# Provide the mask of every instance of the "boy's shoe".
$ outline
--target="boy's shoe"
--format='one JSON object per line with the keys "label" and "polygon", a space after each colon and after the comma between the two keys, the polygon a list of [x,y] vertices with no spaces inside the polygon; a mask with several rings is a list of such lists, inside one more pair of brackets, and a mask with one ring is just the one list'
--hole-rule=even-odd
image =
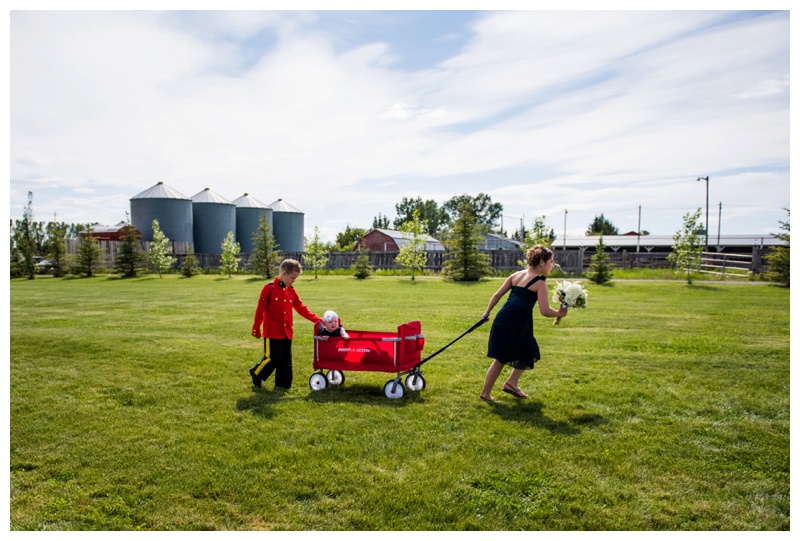
{"label": "boy's shoe", "polygon": [[255,374],[255,370],[256,366],[255,366],[248,370],[251,376],[253,384],[256,387],[260,387],[262,386],[262,382],[258,376],[259,375]]}

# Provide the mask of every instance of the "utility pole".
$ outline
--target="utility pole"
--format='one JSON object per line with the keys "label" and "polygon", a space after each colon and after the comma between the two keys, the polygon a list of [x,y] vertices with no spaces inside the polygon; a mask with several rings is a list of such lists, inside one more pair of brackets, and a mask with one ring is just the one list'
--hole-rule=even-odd
{"label": "utility pole", "polygon": [[720,244],[721,221],[722,204],[720,201],[719,206],[718,227],[718,234],[717,245],[719,248]]}
{"label": "utility pole", "polygon": [[640,249],[641,226],[641,205],[639,205],[637,235],[637,245],[636,252],[639,253]]}
{"label": "utility pole", "polygon": [[567,215],[567,211],[565,208],[564,215],[564,231],[563,246],[563,250],[567,251],[566,250],[566,233]]}
{"label": "utility pole", "polygon": [[708,220],[709,212],[709,176],[704,177],[698,177],[696,181],[705,180],[706,182],[706,207],[705,240],[705,250],[708,251],[708,238],[709,224]]}

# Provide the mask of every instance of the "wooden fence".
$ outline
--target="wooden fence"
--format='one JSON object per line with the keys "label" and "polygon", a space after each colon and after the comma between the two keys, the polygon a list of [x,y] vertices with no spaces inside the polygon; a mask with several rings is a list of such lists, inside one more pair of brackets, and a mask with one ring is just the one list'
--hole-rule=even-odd
{"label": "wooden fence", "polygon": [[754,254],[737,254],[702,252],[701,257],[701,265],[699,272],[707,274],[727,275],[732,276],[748,277],[753,273],[754,263],[753,265]]}
{"label": "wooden fence", "polygon": [[[756,273],[762,272],[762,258],[768,248],[753,247],[751,254],[719,253],[703,252],[703,272],[733,273],[742,271]],[[667,259],[668,252],[630,252],[623,250],[615,252],[606,252],[609,257],[609,264],[620,269],[641,268],[671,268],[671,264]],[[595,250],[585,248],[561,249],[555,248],[555,259],[563,271],[580,275],[589,265]],[[480,250],[490,256],[490,266],[496,270],[505,271],[520,269],[525,256],[521,250]],[[384,270],[401,268],[396,262],[397,251],[369,251],[368,256],[372,268]],[[359,252],[329,252],[325,269],[346,269],[351,267],[359,256]],[[111,268],[119,250],[120,241],[98,240],[102,255],[101,265]],[[444,251],[429,251],[425,269],[435,272],[440,271],[451,253]],[[180,269],[191,248],[191,243],[170,241],[171,256],[176,258],[176,266]],[[200,268],[219,268],[222,254],[195,254]],[[305,264],[304,252],[283,252],[282,257],[296,259]],[[67,239],[67,254],[76,255],[78,240]],[[240,268],[244,269],[251,253],[239,253]],[[142,242],[142,250],[149,251],[150,242]]]}

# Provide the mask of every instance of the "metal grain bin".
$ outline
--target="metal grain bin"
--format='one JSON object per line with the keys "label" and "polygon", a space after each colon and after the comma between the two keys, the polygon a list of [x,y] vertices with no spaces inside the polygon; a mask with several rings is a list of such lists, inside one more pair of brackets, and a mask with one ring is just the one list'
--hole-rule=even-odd
{"label": "metal grain bin", "polygon": [[194,242],[192,201],[182,194],[160,182],[130,199],[131,211],[131,225],[141,232],[141,240],[146,242],[151,241],[153,236],[152,223],[154,219],[158,220],[160,228],[171,241],[178,242]]}
{"label": "metal grain bin", "polygon": [[255,249],[252,238],[258,232],[262,215],[266,213],[267,220],[270,228],[273,228],[273,211],[265,204],[246,193],[233,201],[236,211],[236,238],[240,245],[242,253],[252,253]]}
{"label": "metal grain bin", "polygon": [[235,206],[231,202],[207,188],[191,197],[193,218],[195,254],[222,254],[222,244],[229,231],[233,231],[235,236],[236,227]]}
{"label": "metal grain bin", "polygon": [[284,252],[302,252],[304,249],[304,214],[299,210],[281,199],[279,199],[268,206],[273,210],[273,218],[274,234],[276,241],[279,245],[279,249]]}

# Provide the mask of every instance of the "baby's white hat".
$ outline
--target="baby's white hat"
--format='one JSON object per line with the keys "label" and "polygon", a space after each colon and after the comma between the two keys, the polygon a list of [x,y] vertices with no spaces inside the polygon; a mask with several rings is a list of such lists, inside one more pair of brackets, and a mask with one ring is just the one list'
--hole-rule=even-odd
{"label": "baby's white hat", "polygon": [[323,317],[323,321],[328,322],[335,320],[333,319],[338,319],[338,316],[336,312],[331,310],[329,310],[324,313]]}

